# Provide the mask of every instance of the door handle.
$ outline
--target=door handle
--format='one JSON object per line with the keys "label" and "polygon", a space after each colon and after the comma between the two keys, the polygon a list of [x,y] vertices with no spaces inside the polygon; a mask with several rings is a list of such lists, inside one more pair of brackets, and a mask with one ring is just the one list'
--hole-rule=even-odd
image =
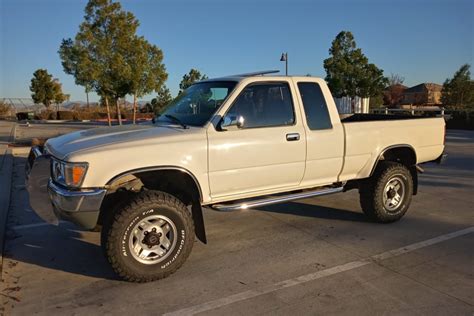
{"label": "door handle", "polygon": [[298,141],[300,138],[300,134],[298,133],[288,133],[290,134],[286,134],[286,140],[289,141]]}

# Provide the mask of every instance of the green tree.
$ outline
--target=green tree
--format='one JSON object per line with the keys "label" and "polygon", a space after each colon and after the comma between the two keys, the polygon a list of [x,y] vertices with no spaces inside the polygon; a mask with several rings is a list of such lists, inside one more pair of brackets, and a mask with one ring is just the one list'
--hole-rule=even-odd
{"label": "green tree", "polygon": [[132,69],[130,81],[131,91],[133,95],[133,123],[135,123],[136,118],[137,98],[155,91],[159,92],[163,84],[167,78],[166,68],[162,62],[163,58],[163,53],[158,47],[149,43],[142,37],[135,37],[131,50],[129,51],[128,62]]}
{"label": "green tree", "polygon": [[153,108],[154,113],[157,114],[161,113],[162,111],[173,99],[171,95],[170,91],[166,86],[162,86],[158,92],[157,93],[157,97],[152,99],[151,104]]}
{"label": "green tree", "polygon": [[63,40],[62,48],[65,53],[61,54],[61,47],[59,52],[65,66],[65,71],[74,75],[80,84],[87,83],[103,99],[106,106],[110,125],[109,99],[115,101],[119,123],[122,124],[119,103],[119,99],[124,97],[131,92],[132,67],[128,61],[130,60],[129,54],[133,49],[136,37],[136,33],[139,23],[132,13],[122,10],[120,3],[109,0],[89,0],[86,6],[84,20],[81,24],[74,40],[69,39]]}
{"label": "green tree", "polygon": [[383,106],[384,102],[384,100],[383,95],[379,94],[380,95],[377,95],[370,97],[369,103],[369,107],[372,108],[379,108]]}
{"label": "green tree", "polygon": [[59,54],[61,59],[63,68],[66,74],[73,75],[75,79],[75,83],[78,85],[83,86],[86,94],[87,104],[89,108],[89,93],[94,89],[94,79],[96,76],[96,69],[87,51],[82,46],[76,45],[72,39],[63,39],[59,50]]}
{"label": "green tree", "polygon": [[448,107],[456,109],[463,108],[474,108],[474,83],[471,79],[470,74],[470,64],[464,64],[455,73],[452,78],[446,80],[443,85],[442,92],[441,100],[443,104]]}
{"label": "green tree", "polygon": [[352,32],[342,31],[335,38],[329,51],[331,56],[324,61],[324,67],[327,73],[326,80],[334,96],[339,97],[347,96],[352,97],[358,96],[365,97],[377,96],[381,94],[388,81],[383,75],[383,71],[375,65],[368,62],[368,58],[363,54],[361,49],[357,47]]}
{"label": "green tree", "polygon": [[53,100],[56,105],[57,105],[59,111],[59,105],[69,99],[69,95],[63,93],[62,90],[62,85],[59,81],[58,79],[53,79],[53,84],[54,98]]}
{"label": "green tree", "polygon": [[197,81],[204,80],[208,78],[205,74],[201,74],[199,70],[192,68],[189,72],[189,73],[184,75],[179,85],[180,90],[179,93],[181,93],[190,86]]}
{"label": "green tree", "polygon": [[33,102],[38,103],[42,103],[48,109],[53,102],[57,103],[61,103],[65,101],[65,96],[62,92],[62,88],[60,83],[59,83],[58,79],[53,79],[52,75],[48,73],[48,71],[44,69],[39,69],[34,72],[33,77],[31,80],[30,90],[32,93]]}

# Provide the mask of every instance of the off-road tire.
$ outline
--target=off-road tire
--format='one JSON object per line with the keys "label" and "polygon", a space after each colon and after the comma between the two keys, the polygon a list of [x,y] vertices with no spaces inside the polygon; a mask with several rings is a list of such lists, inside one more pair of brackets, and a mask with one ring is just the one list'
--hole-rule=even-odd
{"label": "off-road tire", "polygon": [[[106,257],[112,268],[119,277],[127,281],[136,282],[148,282],[164,278],[172,274],[183,265],[191,252],[194,242],[194,226],[191,214],[183,203],[175,197],[169,194],[158,191],[145,191],[134,196],[128,202],[121,204],[116,208],[112,217],[104,223],[103,232],[101,238],[101,243]],[[129,245],[129,239],[135,224],[153,215],[165,216],[173,222],[177,230],[176,239],[176,245],[164,261],[151,264],[145,264],[135,259],[131,252]]]}
{"label": "off-road tire", "polygon": [[[403,217],[407,211],[410,205],[413,193],[413,180],[410,171],[405,165],[394,162],[381,162],[377,167],[372,177],[360,183],[359,189],[360,197],[360,204],[363,211],[371,220],[383,223],[388,223],[397,221]],[[401,180],[404,186],[404,193],[402,198],[397,207],[393,210],[389,210],[384,203],[384,197],[386,185],[395,178]]]}

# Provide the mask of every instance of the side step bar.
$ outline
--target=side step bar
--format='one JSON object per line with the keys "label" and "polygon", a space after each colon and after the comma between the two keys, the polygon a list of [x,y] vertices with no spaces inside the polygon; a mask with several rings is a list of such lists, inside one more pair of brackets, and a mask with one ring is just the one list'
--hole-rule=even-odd
{"label": "side step bar", "polygon": [[343,192],[344,187],[338,187],[334,188],[330,188],[308,191],[298,193],[268,197],[266,198],[243,201],[234,203],[224,204],[215,204],[211,205],[211,207],[220,211],[231,211],[240,210],[258,207],[268,205],[281,203],[296,200],[303,199],[311,197],[320,196]]}

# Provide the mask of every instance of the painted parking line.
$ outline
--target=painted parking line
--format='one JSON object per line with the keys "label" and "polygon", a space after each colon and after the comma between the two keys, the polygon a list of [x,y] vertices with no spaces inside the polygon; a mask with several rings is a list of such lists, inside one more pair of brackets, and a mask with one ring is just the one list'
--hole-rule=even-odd
{"label": "painted parking line", "polygon": [[454,238],[474,232],[474,226],[468,228],[409,245],[372,256],[365,259],[354,261],[323,270],[286,280],[257,289],[249,290],[218,299],[168,313],[163,315],[192,315],[222,307],[238,302],[280,290],[312,281],[322,278],[368,265],[375,262],[392,258],[398,256],[426,247]]}

